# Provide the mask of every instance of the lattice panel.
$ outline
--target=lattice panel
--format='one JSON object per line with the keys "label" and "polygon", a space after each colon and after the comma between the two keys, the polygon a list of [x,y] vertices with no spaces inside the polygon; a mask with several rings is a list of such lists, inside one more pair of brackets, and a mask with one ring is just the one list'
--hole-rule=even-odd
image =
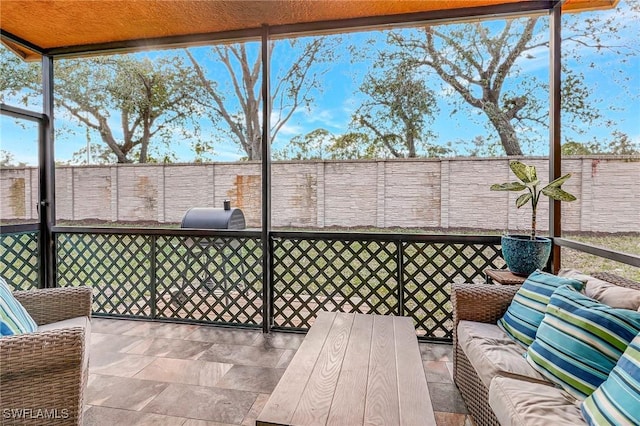
{"label": "lattice panel", "polygon": [[232,324],[255,325],[262,325],[262,251],[260,239],[237,237],[159,237],[157,241],[157,257],[156,261],[157,279],[157,316],[164,318],[175,318]]}
{"label": "lattice panel", "polygon": [[403,245],[403,290],[404,301],[402,314],[413,318],[419,337],[451,339],[453,330],[451,297],[451,284],[455,282],[484,282],[484,268],[504,268],[499,245],[406,242]]}
{"label": "lattice panel", "polygon": [[38,232],[36,231],[0,235],[0,276],[4,278],[8,284],[12,286],[14,290],[27,290],[39,287],[39,255]]}
{"label": "lattice panel", "polygon": [[273,250],[274,327],[310,328],[320,310],[383,314],[393,314],[398,312],[397,247],[395,243],[380,241],[356,241],[305,239],[291,239],[275,238]]}
{"label": "lattice panel", "polygon": [[98,313],[150,317],[152,313],[152,237],[141,235],[75,234],[57,234],[57,280],[59,286],[69,286],[90,285],[94,291],[94,312]]}

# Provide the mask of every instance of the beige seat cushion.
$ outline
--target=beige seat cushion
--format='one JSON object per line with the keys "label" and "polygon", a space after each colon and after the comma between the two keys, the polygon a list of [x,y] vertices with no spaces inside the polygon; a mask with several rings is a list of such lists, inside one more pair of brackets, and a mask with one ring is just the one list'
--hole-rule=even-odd
{"label": "beige seat cushion", "polygon": [[76,317],[60,321],[39,326],[37,331],[47,331],[65,328],[80,327],[87,328],[90,334],[90,321],[88,317]]}
{"label": "beige seat cushion", "polygon": [[559,271],[558,275],[564,277],[576,279],[585,282],[584,294],[605,304],[612,307],[617,308],[635,310],[640,310],[640,290],[622,287],[616,285],[582,273],[573,269],[564,269]]}
{"label": "beige seat cushion", "polygon": [[533,368],[523,356],[525,349],[509,338],[497,325],[468,321],[460,321],[457,330],[458,343],[486,387],[489,388],[492,379],[501,373],[505,372],[512,375],[529,377],[538,380],[546,381],[544,377]]}
{"label": "beige seat cushion", "polygon": [[573,396],[559,388],[538,383],[528,382],[524,380],[502,377],[497,377],[492,381],[489,391],[489,403],[497,418],[502,426],[519,426],[523,425],[532,426],[568,426],[585,425],[586,423],[580,412],[580,401],[576,400]]}
{"label": "beige seat cushion", "polygon": [[83,369],[88,368],[90,346],[91,324],[89,317],[76,317],[74,318],[42,325],[38,327],[37,331],[48,331],[66,328],[81,327],[85,329],[84,339],[85,343],[85,349],[83,357]]}

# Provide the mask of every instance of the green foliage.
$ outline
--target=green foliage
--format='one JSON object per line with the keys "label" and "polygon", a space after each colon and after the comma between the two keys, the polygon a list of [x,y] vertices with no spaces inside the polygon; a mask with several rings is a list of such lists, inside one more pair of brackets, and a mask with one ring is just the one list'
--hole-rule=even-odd
{"label": "green foliage", "polygon": [[[300,158],[396,158],[452,155],[451,145],[436,145],[430,128],[438,109],[438,101],[443,98],[454,106],[452,114],[483,122],[492,134],[472,140],[471,155],[521,155],[532,139],[528,129],[548,125],[548,79],[522,73],[525,66],[547,48],[546,19],[534,16],[509,19],[432,25],[389,31],[386,43],[378,49],[379,35],[366,46],[356,46],[352,57],[368,58],[371,66],[359,89],[366,98],[353,115],[348,132],[342,135],[325,135],[320,154],[302,134],[278,155]],[[171,144],[177,136],[189,141],[199,162],[213,151],[214,138],[236,142],[248,159],[261,159],[261,60],[257,42],[219,44],[208,49],[211,57],[226,70],[214,76],[188,52],[192,49],[151,60],[132,55],[56,61],[56,101],[72,119],[90,129],[120,162],[171,161]],[[629,75],[618,70],[607,72],[599,58],[599,53],[617,53],[621,64],[637,59],[638,49],[633,42],[640,5],[630,0],[607,12],[563,15],[562,130],[567,127],[578,135],[603,122],[603,114],[597,107],[605,96],[585,84],[585,77],[574,64],[603,68],[603,77],[629,92]],[[338,52],[341,40],[338,36],[281,39],[268,46],[271,54],[284,45],[291,57],[272,62],[272,141],[295,112],[310,106],[324,85],[322,77]],[[25,104],[29,98],[40,97],[40,64],[27,64],[4,48],[0,50],[0,99],[17,96]],[[612,154],[639,155],[640,146],[626,135],[615,131],[611,141],[568,141],[563,146],[564,155]],[[207,140],[200,136],[198,119],[206,114],[217,131]]]}
{"label": "green foliage", "polygon": [[[471,141],[472,146],[469,150],[469,156],[474,157],[498,157],[503,150],[501,143],[497,140],[492,138],[487,138],[481,135],[476,135]],[[459,140],[454,143],[459,144],[466,144],[466,141]]]}
{"label": "green foliage", "polygon": [[389,157],[388,153],[382,145],[377,144],[370,139],[370,135],[366,133],[354,132],[349,132],[339,135],[334,135],[324,128],[318,128],[304,135],[300,135],[293,138],[286,147],[273,153],[274,160],[324,160],[375,159]]}
{"label": "green foliage", "polygon": [[593,144],[585,143],[581,143],[573,141],[569,141],[561,145],[561,153],[563,156],[582,155],[591,155],[596,153],[595,148]]}
{"label": "green foliage", "polygon": [[103,144],[92,144],[90,143],[86,146],[81,148],[73,154],[70,164],[112,164],[117,162],[115,155],[109,147]]}
{"label": "green foliage", "polygon": [[[202,87],[193,70],[185,65],[183,59],[176,55],[163,56],[153,60],[133,55],[115,55],[90,58],[59,60],[55,62],[54,84],[56,107],[64,110],[72,120],[88,129],[87,136],[89,143],[92,134],[98,134],[100,143],[94,142],[90,149],[98,154],[90,156],[99,162],[115,160],[120,163],[140,162],[145,163],[155,159],[170,160],[173,156],[169,146],[177,134],[184,134],[190,126],[197,135],[199,110],[196,101],[202,92]],[[7,97],[20,96],[24,105],[30,99],[41,95],[41,68],[36,64],[23,62],[6,49],[0,49],[2,72],[0,79],[3,100]],[[86,147],[74,154],[76,159],[86,158]]]}
{"label": "green foliage", "polygon": [[540,183],[535,166],[530,166],[518,161],[511,161],[510,168],[519,181],[499,184],[493,184],[489,189],[493,191],[521,191],[526,190],[529,192],[519,196],[516,200],[516,207],[520,208],[530,202],[532,206],[531,239],[534,239],[536,234],[536,222],[537,208],[540,196],[542,194],[558,201],[575,201],[576,197],[560,188],[571,176],[571,172],[565,175],[556,179],[540,189],[539,187]]}
{"label": "green foliage", "polygon": [[333,135],[327,130],[322,128],[318,128],[304,135],[300,135],[293,137],[287,147],[280,151],[275,152],[272,157],[276,160],[285,160],[289,159],[302,160],[319,160],[327,158],[327,153],[333,140]]}
{"label": "green foliage", "polygon": [[340,135],[334,136],[331,144],[328,150],[330,159],[369,159],[384,158],[386,153],[380,146],[372,141],[368,133],[352,131]]}
{"label": "green foliage", "polygon": [[366,98],[353,115],[349,131],[341,135],[333,135],[324,129],[317,129],[303,136],[295,136],[286,148],[274,154],[276,159],[365,159],[388,158],[442,157],[452,152],[451,147],[433,145],[428,142],[435,135],[427,128],[437,110],[435,94],[427,88],[426,82],[409,68],[389,67],[380,61],[365,77],[360,89]]}
{"label": "green foliage", "polygon": [[613,139],[609,141],[606,145],[609,153],[616,155],[640,155],[640,142],[633,142],[627,134],[617,131],[612,132]]}
{"label": "green foliage", "polygon": [[39,63],[29,63],[25,62],[4,46],[0,46],[0,102],[6,103],[8,97],[12,97],[17,96],[19,100],[22,104],[26,105],[30,98],[36,96],[41,96],[41,72]]}
{"label": "green foliage", "polygon": [[[535,60],[541,50],[548,48],[549,42],[545,34],[548,20],[535,16],[501,21],[492,20],[458,24],[429,25],[417,30],[395,30],[388,33],[387,48],[380,52],[379,61],[391,67],[411,67],[419,70],[426,80],[440,79],[443,96],[454,106],[452,114],[464,114],[472,120],[479,119],[492,133],[489,138],[499,137],[502,152],[508,155],[522,155],[525,148],[539,139],[539,135],[530,133],[531,128],[548,126],[548,80],[523,71],[528,61]],[[603,78],[616,83],[620,89],[635,97],[626,74],[612,67],[606,68],[601,65],[609,62],[598,60],[600,55],[615,53],[622,64],[637,59],[638,50],[629,34],[637,34],[640,3],[630,1],[621,3],[615,9],[605,12],[563,15],[563,60],[561,94],[562,98],[563,128],[580,135],[593,126],[612,126],[616,123],[605,122],[603,112],[596,106],[603,101],[603,95],[585,83],[585,76],[576,70],[575,63],[602,69]],[[472,110],[479,114],[467,114]]]}
{"label": "green foliage", "polygon": [[610,140],[598,140],[594,139],[583,143],[572,141],[564,143],[561,148],[561,153],[566,156],[577,155],[640,155],[640,142],[635,142],[625,133],[618,131],[612,131]]}
{"label": "green foliage", "polygon": [[[396,64],[389,64],[379,59],[374,65],[374,69],[368,73],[360,88],[366,99],[353,115],[352,126],[355,130],[369,135],[368,141],[377,146],[379,150],[386,153],[383,157],[412,158],[419,156],[420,151],[429,148],[428,140],[435,136],[427,128],[428,121],[432,121],[438,109],[435,93],[427,88],[425,80],[417,75],[414,68]],[[376,72],[376,68],[383,71]]]}
{"label": "green foliage", "polygon": [[505,87],[505,81],[519,78],[519,69],[516,65],[516,59],[525,56],[527,52],[540,47],[545,41],[535,40],[534,31],[539,18],[506,19],[500,26],[493,22],[479,22],[467,24],[451,24],[426,26],[419,32],[394,31],[388,34],[388,42],[393,48],[382,55],[385,61],[398,63],[405,67],[420,69],[441,80],[445,89],[453,90],[450,99],[456,106],[454,113],[463,112],[465,104],[481,111],[491,129],[496,132],[507,155],[523,155],[516,131],[517,124],[539,120],[539,114],[543,107],[536,94],[540,89],[539,85],[523,81],[519,86],[520,92],[509,92]]}
{"label": "green foliage", "polygon": [[22,162],[15,162],[15,158],[13,154],[12,153],[5,150],[0,149],[0,167],[22,167],[26,166],[26,163]]}
{"label": "green foliage", "polygon": [[[112,152],[119,163],[137,162],[144,163],[154,160],[151,151],[157,151],[156,158],[171,158],[170,150],[162,153],[161,145],[169,146],[178,130],[185,127],[198,127],[198,109],[195,101],[202,90],[193,70],[185,65],[183,59],[177,56],[163,56],[153,60],[129,55],[115,55],[115,56],[56,61],[56,101],[80,123],[99,134],[101,140]],[[103,160],[109,158],[101,148],[97,148]]]}

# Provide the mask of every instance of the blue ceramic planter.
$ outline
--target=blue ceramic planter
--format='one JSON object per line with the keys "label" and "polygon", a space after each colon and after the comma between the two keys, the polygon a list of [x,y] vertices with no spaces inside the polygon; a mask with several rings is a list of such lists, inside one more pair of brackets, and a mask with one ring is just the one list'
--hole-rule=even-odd
{"label": "blue ceramic planter", "polygon": [[502,252],[506,263],[509,268],[515,275],[528,276],[537,269],[542,269],[545,267],[551,252],[552,241],[548,238],[537,236],[535,240],[531,240],[529,236],[519,235],[509,235],[501,237]]}

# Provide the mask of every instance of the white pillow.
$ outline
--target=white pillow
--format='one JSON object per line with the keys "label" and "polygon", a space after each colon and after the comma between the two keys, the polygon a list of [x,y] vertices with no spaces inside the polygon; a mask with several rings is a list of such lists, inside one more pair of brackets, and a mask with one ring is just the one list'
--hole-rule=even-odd
{"label": "white pillow", "polygon": [[584,293],[587,296],[597,300],[602,303],[615,308],[635,310],[640,310],[640,290],[629,288],[619,286],[582,273],[574,269],[563,269],[559,271],[558,276],[576,279],[585,282]]}

